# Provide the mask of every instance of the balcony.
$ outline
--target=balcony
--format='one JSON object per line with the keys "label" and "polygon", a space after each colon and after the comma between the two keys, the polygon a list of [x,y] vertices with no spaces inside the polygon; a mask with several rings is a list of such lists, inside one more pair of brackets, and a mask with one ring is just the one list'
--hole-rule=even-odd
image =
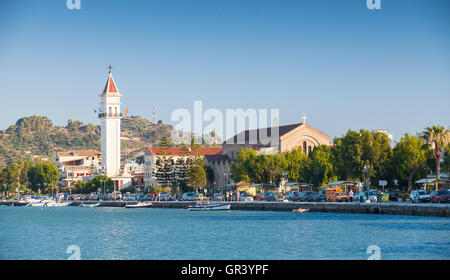
{"label": "balcony", "polygon": [[99,113],[98,116],[98,118],[111,117],[121,117],[124,115],[121,113],[116,113],[118,114],[112,113]]}

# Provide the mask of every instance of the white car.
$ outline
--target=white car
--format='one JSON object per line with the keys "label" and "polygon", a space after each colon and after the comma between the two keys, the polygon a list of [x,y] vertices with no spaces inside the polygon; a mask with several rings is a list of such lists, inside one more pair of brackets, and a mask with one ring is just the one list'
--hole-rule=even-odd
{"label": "white car", "polygon": [[424,190],[415,190],[411,192],[410,197],[412,203],[430,202],[431,200],[431,198],[430,193]]}
{"label": "white car", "polygon": [[241,191],[243,192],[240,192],[239,199],[239,201],[249,202],[253,202],[253,197],[249,194],[245,192]]}

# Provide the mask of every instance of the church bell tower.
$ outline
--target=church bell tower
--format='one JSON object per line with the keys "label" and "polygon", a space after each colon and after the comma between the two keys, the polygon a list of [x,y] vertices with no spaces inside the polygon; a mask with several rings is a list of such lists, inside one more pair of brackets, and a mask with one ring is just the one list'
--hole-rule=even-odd
{"label": "church bell tower", "polygon": [[111,67],[110,65],[107,81],[104,89],[101,95],[100,94],[101,100],[98,117],[101,122],[101,165],[103,174],[109,177],[119,176],[120,172],[120,123],[122,116],[120,108],[121,103],[120,100],[121,95],[117,88],[111,73]]}

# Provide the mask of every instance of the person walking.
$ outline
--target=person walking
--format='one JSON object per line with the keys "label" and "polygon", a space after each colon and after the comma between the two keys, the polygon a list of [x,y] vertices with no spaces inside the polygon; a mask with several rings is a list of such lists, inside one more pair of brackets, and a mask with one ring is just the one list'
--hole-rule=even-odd
{"label": "person walking", "polygon": [[352,190],[351,188],[349,193],[350,201],[351,203],[353,201],[353,197],[354,195]]}

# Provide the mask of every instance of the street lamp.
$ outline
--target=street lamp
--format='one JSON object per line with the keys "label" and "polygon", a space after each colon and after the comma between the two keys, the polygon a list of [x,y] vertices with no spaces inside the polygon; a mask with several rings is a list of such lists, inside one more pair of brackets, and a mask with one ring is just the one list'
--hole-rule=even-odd
{"label": "street lamp", "polygon": [[370,201],[369,196],[369,192],[368,181],[369,175],[370,165],[369,163],[365,163],[363,171],[365,174],[365,183],[367,191],[367,200]]}
{"label": "street lamp", "polygon": [[431,169],[427,166],[424,167],[426,168],[424,168],[426,172],[426,176],[425,181],[426,179],[425,189],[425,191],[428,184],[428,171]]}

